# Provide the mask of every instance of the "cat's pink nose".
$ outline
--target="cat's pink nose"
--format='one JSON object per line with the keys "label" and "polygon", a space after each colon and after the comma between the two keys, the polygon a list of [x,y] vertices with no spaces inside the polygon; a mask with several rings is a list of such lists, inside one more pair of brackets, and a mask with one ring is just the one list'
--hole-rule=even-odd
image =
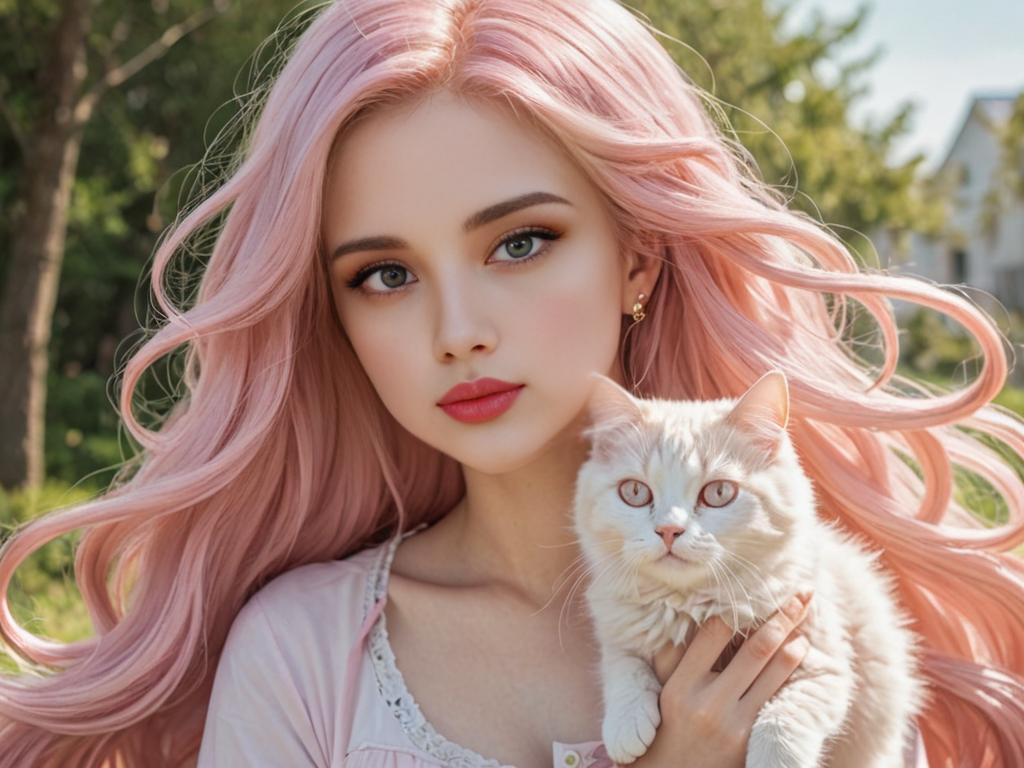
{"label": "cat's pink nose", "polygon": [[671,525],[662,525],[655,528],[656,532],[662,537],[669,551],[671,551],[674,541],[685,532],[685,528],[681,526]]}

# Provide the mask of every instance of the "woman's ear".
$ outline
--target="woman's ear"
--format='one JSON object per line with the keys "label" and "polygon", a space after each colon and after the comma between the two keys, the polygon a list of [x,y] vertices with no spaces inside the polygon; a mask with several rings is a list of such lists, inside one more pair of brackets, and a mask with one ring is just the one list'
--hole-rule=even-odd
{"label": "woman's ear", "polygon": [[655,236],[644,233],[632,235],[623,248],[624,267],[623,274],[622,314],[631,314],[638,295],[642,292],[645,296],[643,302],[645,306],[652,294],[662,268],[664,260],[661,255]]}

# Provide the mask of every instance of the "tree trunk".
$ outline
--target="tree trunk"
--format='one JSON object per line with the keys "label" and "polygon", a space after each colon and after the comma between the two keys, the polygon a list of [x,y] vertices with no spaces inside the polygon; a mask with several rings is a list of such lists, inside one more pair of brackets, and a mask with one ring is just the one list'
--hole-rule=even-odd
{"label": "tree trunk", "polygon": [[12,239],[10,260],[0,305],[0,482],[5,488],[40,484],[44,476],[44,435],[48,349],[64,251],[67,213],[81,145],[82,127],[73,111],[86,73],[85,42],[89,21],[88,0],[67,0],[56,28],[48,66],[40,74],[39,91],[43,105],[33,130],[27,133],[21,169],[20,186],[24,203]]}

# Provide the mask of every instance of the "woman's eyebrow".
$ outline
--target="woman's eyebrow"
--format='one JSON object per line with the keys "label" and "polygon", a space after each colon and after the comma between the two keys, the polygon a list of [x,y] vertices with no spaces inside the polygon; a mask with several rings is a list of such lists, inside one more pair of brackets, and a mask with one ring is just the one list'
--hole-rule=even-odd
{"label": "woman's eyebrow", "polygon": [[[463,231],[467,233],[521,209],[540,204],[553,202],[572,205],[567,199],[555,194],[541,191],[529,193],[492,205],[470,216],[463,224]],[[409,247],[407,241],[391,236],[372,236],[346,242],[335,248],[331,257],[331,262],[348,253],[360,251],[398,249]]]}

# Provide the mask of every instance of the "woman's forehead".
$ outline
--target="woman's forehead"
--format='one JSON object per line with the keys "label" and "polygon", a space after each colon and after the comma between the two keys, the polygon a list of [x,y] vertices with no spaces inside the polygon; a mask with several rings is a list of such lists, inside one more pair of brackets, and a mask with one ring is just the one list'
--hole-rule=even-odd
{"label": "woman's forehead", "polygon": [[423,206],[424,200],[467,216],[481,206],[539,189],[571,199],[579,196],[587,181],[578,168],[549,138],[529,123],[516,117],[514,111],[492,102],[472,103],[451,95],[438,95],[411,106],[388,107],[364,117],[338,140],[329,165],[324,205],[348,236],[347,217],[354,227],[388,222],[388,207]]}
{"label": "woman's forehead", "polygon": [[389,108],[363,118],[339,139],[328,170],[331,192],[346,198],[368,197],[375,193],[400,194],[403,189],[414,191],[421,200],[423,191],[445,185],[464,189],[477,204],[482,193],[494,198],[494,189],[501,186],[503,179],[511,179],[515,187],[546,188],[579,183],[579,171],[545,134],[500,104],[489,102],[468,102],[455,96],[434,96],[411,108]]}

